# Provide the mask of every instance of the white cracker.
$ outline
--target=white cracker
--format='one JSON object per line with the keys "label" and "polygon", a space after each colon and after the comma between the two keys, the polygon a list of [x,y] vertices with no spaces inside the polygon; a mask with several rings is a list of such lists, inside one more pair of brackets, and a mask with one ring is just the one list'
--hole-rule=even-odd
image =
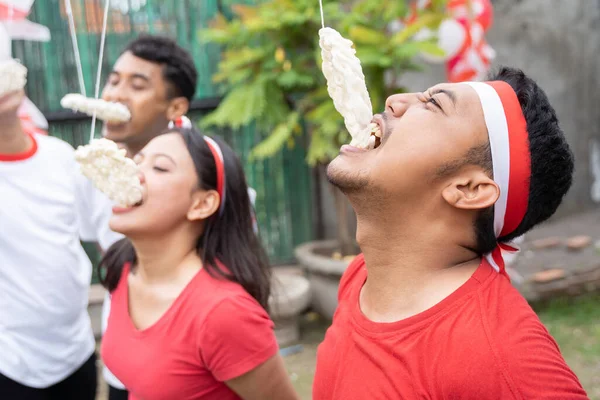
{"label": "white cracker", "polygon": [[142,200],[142,189],[138,174],[138,167],[132,159],[126,157],[126,150],[120,149],[115,142],[104,138],[93,140],[89,145],[83,146],[79,146],[75,153],[75,158],[80,164],[82,173],[93,182],[94,186],[104,193],[112,200],[121,206],[132,206],[138,203]]}
{"label": "white cracker", "polygon": [[0,62],[0,97],[10,92],[22,89],[25,87],[27,80],[27,68],[15,59],[5,60]]}
{"label": "white cracker", "polygon": [[109,122],[126,122],[130,120],[131,114],[127,107],[121,103],[113,102],[108,102],[101,99],[88,98],[80,94],[72,93],[64,96],[61,100],[61,106],[75,111],[82,112],[91,116],[96,112],[96,117],[101,120]]}
{"label": "white cracker", "polygon": [[327,81],[328,93],[333,100],[336,110],[343,116],[345,125],[353,139],[350,144],[357,147],[364,148],[369,148],[369,139],[372,130],[370,126],[373,116],[371,103],[360,61],[356,56],[356,52],[351,41],[342,37],[340,33],[331,28],[326,27],[319,30],[321,52],[323,61],[322,68]]}

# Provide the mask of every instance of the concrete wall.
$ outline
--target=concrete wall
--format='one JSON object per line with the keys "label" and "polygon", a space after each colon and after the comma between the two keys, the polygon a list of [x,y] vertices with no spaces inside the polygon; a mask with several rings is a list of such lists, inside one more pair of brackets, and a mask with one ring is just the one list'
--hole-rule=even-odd
{"label": "concrete wall", "polygon": [[[569,142],[576,156],[576,171],[574,185],[558,212],[557,217],[598,207],[591,197],[591,189],[594,179],[589,161],[594,139],[600,144],[600,0],[494,0],[495,24],[488,34],[488,41],[497,53],[495,65],[506,65],[521,68],[544,88],[556,110]],[[429,65],[424,73],[406,74],[402,83],[413,90],[421,90],[446,79],[443,66]],[[335,216],[328,190],[324,188],[322,205],[325,210],[325,231],[327,238],[335,234]],[[600,159],[596,166],[600,172]]]}
{"label": "concrete wall", "polygon": [[[592,201],[591,188],[593,181],[590,165],[590,156],[593,140],[600,140],[600,0],[495,0],[494,4],[495,18],[494,24],[488,35],[488,42],[498,53],[494,65],[506,65],[521,68],[544,88],[557,112],[561,125],[576,156],[576,171],[574,184],[557,215],[564,215],[593,208],[597,205]],[[443,66],[430,66],[425,74],[407,74],[404,80],[411,89],[419,90],[446,79]]]}

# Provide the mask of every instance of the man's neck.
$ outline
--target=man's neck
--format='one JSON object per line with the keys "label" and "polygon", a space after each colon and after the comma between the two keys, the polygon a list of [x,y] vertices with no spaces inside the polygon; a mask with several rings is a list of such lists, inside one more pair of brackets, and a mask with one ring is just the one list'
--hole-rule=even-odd
{"label": "man's neck", "polygon": [[135,144],[123,144],[123,146],[127,151],[127,157],[132,158],[143,149],[144,146],[137,144],[133,143]]}
{"label": "man's neck", "polygon": [[440,302],[468,280],[480,263],[478,256],[459,244],[461,240],[459,232],[453,232],[451,223],[441,223],[433,214],[430,219],[420,220],[422,214],[416,213],[392,216],[393,213],[380,212],[375,215],[357,215],[357,240],[364,255],[368,274],[368,278],[361,292],[360,304],[363,312],[368,318],[377,322],[394,322],[420,313]]}
{"label": "man's neck", "polygon": [[20,119],[15,116],[15,118],[11,118],[6,120],[0,121],[0,154],[18,154],[26,151],[30,148],[32,144],[28,136],[23,129]]}

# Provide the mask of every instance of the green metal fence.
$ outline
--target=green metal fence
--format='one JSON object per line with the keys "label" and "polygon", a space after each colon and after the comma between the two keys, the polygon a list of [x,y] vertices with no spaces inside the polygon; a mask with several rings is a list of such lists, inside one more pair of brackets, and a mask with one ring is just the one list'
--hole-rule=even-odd
{"label": "green metal fence", "polygon": [[[302,146],[287,150],[273,158],[262,162],[249,162],[248,157],[251,148],[266,135],[250,126],[236,131],[222,131],[218,132],[236,151],[242,160],[249,183],[257,192],[257,215],[263,241],[274,264],[293,261],[293,247],[312,238],[311,209],[311,173],[304,161],[305,153]],[[103,82],[124,46],[141,32],[170,35],[192,53],[199,72],[199,79],[194,110],[189,115],[192,120],[199,121],[210,109],[210,103],[220,94],[211,79],[219,60],[219,48],[201,43],[197,31],[206,26],[219,9],[227,12],[230,2],[210,0],[110,0],[114,8],[109,14],[102,78]],[[22,60],[29,70],[27,91],[29,96],[51,121],[50,134],[61,138],[76,146],[88,140],[91,121],[71,119],[68,113],[61,112],[60,100],[66,93],[79,92],[76,67],[63,0],[36,1],[29,19],[49,27],[52,37],[50,43],[13,42],[13,56]],[[71,0],[74,14],[87,94],[93,97],[103,14],[104,0]],[[98,259],[91,246],[86,246],[91,258]]]}

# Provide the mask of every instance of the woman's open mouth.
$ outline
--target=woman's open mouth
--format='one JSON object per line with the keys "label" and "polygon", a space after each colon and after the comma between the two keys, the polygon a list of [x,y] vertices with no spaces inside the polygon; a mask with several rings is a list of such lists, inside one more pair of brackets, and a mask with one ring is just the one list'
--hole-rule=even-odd
{"label": "woman's open mouth", "polygon": [[121,214],[129,212],[139,207],[143,204],[143,200],[140,200],[139,202],[133,205],[129,206],[121,206],[117,205],[112,208],[113,214]]}

